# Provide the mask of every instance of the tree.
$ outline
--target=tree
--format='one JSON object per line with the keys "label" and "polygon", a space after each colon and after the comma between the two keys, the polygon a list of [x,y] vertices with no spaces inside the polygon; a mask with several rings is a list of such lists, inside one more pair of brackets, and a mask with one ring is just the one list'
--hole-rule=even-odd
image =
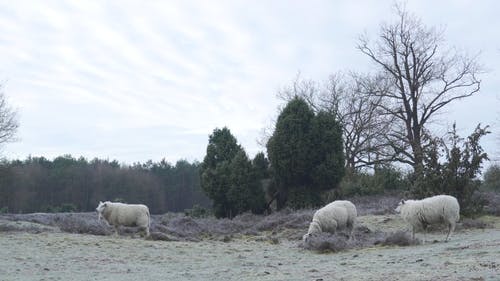
{"label": "tree", "polygon": [[265,156],[263,152],[258,152],[260,153],[257,153],[252,161],[252,164],[256,172],[256,175],[259,180],[261,180],[269,178],[269,162],[267,158]]}
{"label": "tree", "polygon": [[363,168],[393,161],[392,156],[388,151],[389,146],[386,141],[386,136],[389,132],[393,118],[380,112],[378,105],[383,101],[376,93],[386,89],[385,80],[378,78],[351,72],[347,74],[338,73],[331,75],[326,83],[322,87],[313,81],[301,80],[298,75],[292,85],[284,88],[278,93],[278,97],[288,102],[297,96],[305,100],[315,112],[325,111],[335,115],[335,120],[341,124],[346,169],[352,173]]}
{"label": "tree", "polygon": [[[4,94],[0,91],[0,147],[6,143],[14,140],[19,126],[17,112],[15,111],[8,105]],[[0,89],[1,90],[1,84]]]}
{"label": "tree", "polygon": [[209,143],[207,147],[207,153],[201,165],[201,184],[202,188],[207,195],[213,202],[214,213],[218,217],[231,217],[234,213],[232,203],[228,197],[228,191],[234,188],[234,177],[231,170],[235,168],[231,166],[233,160],[239,153],[243,152],[243,148],[238,144],[236,138],[233,136],[228,128],[224,127],[223,129],[216,128],[209,137]]}
{"label": "tree", "polygon": [[323,190],[335,188],[344,173],[344,157],[342,143],[342,131],[333,114],[321,111],[316,116],[305,100],[298,96],[289,101],[278,117],[274,132],[267,144],[268,155],[270,160],[273,179],[277,190],[277,206],[279,210],[287,204],[295,208],[315,206],[321,204],[320,195]]}
{"label": "tree", "polygon": [[484,182],[482,183],[482,187],[484,190],[499,191],[500,191],[500,165],[496,164],[494,164],[487,169],[484,174]]}
{"label": "tree", "polygon": [[312,183],[315,189],[320,190],[334,189],[344,176],[345,168],[344,170],[345,159],[343,151],[342,130],[334,115],[324,111],[320,111],[313,120],[311,129],[312,157],[312,169],[311,171]]}
{"label": "tree", "polygon": [[372,60],[379,67],[381,77],[385,78],[390,88],[386,91],[377,92],[378,96],[385,101],[379,105],[383,112],[396,118],[395,126],[388,136],[388,140],[398,161],[412,165],[416,174],[421,175],[423,170],[426,126],[443,108],[452,102],[470,96],[479,91],[480,87],[480,81],[476,76],[481,72],[476,58],[461,54],[455,50],[442,48],[444,41],[442,33],[434,28],[427,27],[416,17],[408,13],[403,7],[396,6],[398,19],[395,23],[382,25],[380,29],[379,40],[372,44],[366,36],[361,37],[357,48]]}
{"label": "tree", "polygon": [[277,190],[277,208],[280,209],[284,207],[290,190],[295,189],[301,186],[305,186],[310,183],[311,157],[311,145],[309,136],[310,132],[311,122],[314,117],[314,113],[308,105],[303,99],[297,97],[289,101],[278,117],[274,132],[267,144],[267,153],[270,161]]}
{"label": "tree", "polygon": [[243,150],[238,152],[231,162],[230,167],[230,173],[229,180],[230,184],[229,189],[227,192],[227,196],[231,209],[230,217],[231,217],[249,210],[255,213],[263,213],[265,205],[264,197],[264,193],[261,187],[260,179],[257,176],[257,172],[252,165],[245,152]]}

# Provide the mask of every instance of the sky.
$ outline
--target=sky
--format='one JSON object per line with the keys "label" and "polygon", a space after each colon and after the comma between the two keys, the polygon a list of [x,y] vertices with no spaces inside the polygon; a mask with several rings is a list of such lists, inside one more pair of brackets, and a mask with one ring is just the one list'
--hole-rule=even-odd
{"label": "sky", "polygon": [[[203,162],[209,137],[215,128],[228,127],[250,157],[266,149],[257,143],[264,129],[276,118],[281,101],[276,96],[278,91],[292,82],[299,72],[302,78],[322,82],[332,73],[349,71],[366,72],[374,69],[372,62],[356,48],[359,36],[364,33],[375,39],[382,23],[394,21],[394,1],[361,0],[357,1],[269,1],[265,0],[199,1],[15,1],[0,0],[0,84],[9,104],[18,111],[20,125],[16,141],[3,146],[0,154],[8,159],[24,159],[29,156],[42,156],[50,159],[63,155],[114,160],[127,164],[165,159],[172,163],[182,159]],[[449,106],[440,117],[440,127],[445,131],[456,121],[461,136],[468,136],[478,123],[490,125],[491,134],[483,139],[482,145],[493,159],[498,153],[500,106],[500,16],[500,2],[493,0],[474,1],[456,0],[451,1],[409,0],[406,8],[420,18],[425,25],[445,28],[446,45],[477,55],[483,67],[481,90],[478,94]]]}

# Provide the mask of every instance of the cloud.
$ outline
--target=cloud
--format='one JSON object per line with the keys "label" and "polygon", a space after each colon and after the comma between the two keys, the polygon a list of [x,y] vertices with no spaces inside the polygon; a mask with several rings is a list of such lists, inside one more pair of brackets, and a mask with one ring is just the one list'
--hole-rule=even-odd
{"label": "cloud", "polygon": [[[291,81],[298,71],[305,76],[320,82],[336,71],[349,69],[365,71],[371,67],[369,61],[355,49],[357,35],[366,30],[371,33],[376,31],[381,21],[387,18],[392,4],[373,0],[360,1],[256,1],[145,1],[88,1],[0,2],[0,80],[6,79],[5,92],[21,115],[20,142],[8,145],[5,150],[7,157],[22,158],[28,155],[56,156],[69,153],[89,157],[107,157],[126,162],[182,158],[202,160],[209,136],[216,127],[227,126],[251,155],[260,149],[256,142],[261,130],[275,114],[280,101],[275,97],[277,90]],[[489,48],[499,42],[491,36],[497,17],[482,22],[480,14],[493,12],[492,2],[471,5],[467,1],[455,6],[447,2],[440,4],[429,1],[410,1],[408,6],[434,24],[445,18],[450,22],[451,38],[458,38],[457,25],[467,30],[463,40],[470,43],[469,36],[484,43],[494,40],[488,45],[488,56],[495,55]],[[465,14],[477,19],[465,26],[461,18]],[[489,38],[473,30],[484,29]],[[492,114],[480,118],[490,119]],[[450,13],[443,16],[442,10]]]}

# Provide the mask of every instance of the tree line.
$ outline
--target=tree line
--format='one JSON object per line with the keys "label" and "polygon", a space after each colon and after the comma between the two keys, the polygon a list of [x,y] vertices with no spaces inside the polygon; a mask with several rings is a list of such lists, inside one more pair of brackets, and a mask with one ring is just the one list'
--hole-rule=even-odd
{"label": "tree line", "polygon": [[210,207],[210,202],[201,189],[199,177],[200,163],[190,163],[182,159],[173,165],[164,160],[157,162],[136,163],[130,166],[121,165],[116,161],[94,159],[90,161],[82,157],[77,159],[68,154],[49,160],[43,157],[30,157],[25,160],[1,161],[0,166],[0,207],[5,212],[25,213],[31,212],[78,211],[94,211],[99,201],[109,200],[130,203],[142,203],[148,205],[152,213],[163,213],[169,211],[177,212],[192,208],[196,205],[206,208]]}

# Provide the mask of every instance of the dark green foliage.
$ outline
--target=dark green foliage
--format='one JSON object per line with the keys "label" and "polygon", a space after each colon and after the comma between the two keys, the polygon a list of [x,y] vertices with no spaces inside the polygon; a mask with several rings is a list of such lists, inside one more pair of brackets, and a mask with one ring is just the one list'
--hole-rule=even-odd
{"label": "dark green foliage", "polygon": [[262,213],[265,207],[264,198],[264,193],[261,186],[259,173],[266,172],[265,164],[262,159],[258,160],[260,170],[255,169],[241,146],[237,144],[236,139],[226,127],[222,129],[215,129],[213,133],[209,138],[209,143],[207,147],[207,153],[201,166],[201,185],[208,197],[212,200],[213,204],[214,213],[216,217],[232,217],[246,211],[251,211],[255,213]]}
{"label": "dark green foliage", "polygon": [[[482,129],[479,124],[475,130],[465,141],[457,136],[455,124],[452,131],[449,134],[449,140],[450,146],[447,146],[443,140],[436,140],[432,141],[426,150],[424,156],[424,164],[423,175],[415,179],[413,184],[412,191],[416,197],[421,198],[439,194],[448,194],[456,197],[461,207],[461,213],[465,215],[475,214],[481,211],[486,201],[475,192],[479,189],[480,181],[478,178],[482,167],[482,162],[488,159],[487,155],[483,150],[479,143],[481,137],[489,133],[487,126]],[[439,160],[441,156],[445,156],[445,162],[441,163]],[[441,150],[445,155],[441,155]]]}
{"label": "dark green foliage", "polygon": [[77,208],[75,204],[69,203],[64,203],[58,208],[60,208],[60,212],[76,212],[77,210]]}
{"label": "dark green foliage", "polygon": [[204,218],[209,216],[212,215],[211,211],[208,209],[196,204],[190,209],[186,209],[184,212],[185,215],[194,218]]}
{"label": "dark green foliage", "polygon": [[343,196],[366,195],[370,195],[381,194],[388,191],[401,190],[407,190],[409,187],[409,182],[403,172],[390,165],[377,165],[374,169],[373,173],[360,172],[347,175],[343,178],[340,184],[340,191]]}
{"label": "dark green foliage", "polygon": [[336,187],[344,174],[344,156],[342,144],[342,131],[334,115],[324,112],[320,112],[316,115],[306,102],[301,98],[296,97],[289,101],[279,116],[273,134],[267,144],[267,150],[272,169],[273,184],[278,192],[277,201],[277,208],[281,209],[287,205],[293,208],[301,208],[307,206],[321,206],[321,192]]}
{"label": "dark green foliage", "polygon": [[264,193],[260,185],[260,180],[257,176],[251,162],[244,151],[240,151],[233,159],[231,162],[230,171],[230,188],[227,193],[228,199],[231,205],[233,214],[239,214],[249,210],[255,213],[263,213],[265,204],[264,199]]}
{"label": "dark green foliage", "polygon": [[199,182],[199,163],[191,164],[184,160],[178,161],[174,167],[164,160],[159,163],[148,162],[144,164],[137,163],[130,167],[121,165],[116,161],[94,159],[88,162],[85,158],[74,158],[68,154],[55,158],[52,162],[42,157],[31,157],[23,161],[4,161],[0,163],[0,206],[4,206],[13,213],[94,211],[99,201],[116,200],[131,203],[142,203],[148,205],[152,213],[163,213],[169,211],[181,211],[194,205],[209,206],[209,201],[201,190]]}
{"label": "dark green foliage", "polygon": [[496,164],[491,166],[485,171],[484,176],[484,180],[481,186],[481,188],[487,190],[500,191],[500,166]]}
{"label": "dark green foliage", "polygon": [[268,155],[274,172],[274,176],[278,178],[281,186],[309,184],[311,180],[309,172],[312,166],[311,159],[312,157],[311,152],[312,146],[310,133],[312,121],[314,117],[314,113],[303,99],[295,98],[288,103],[279,116],[277,121],[275,130],[267,145]]}
{"label": "dark green foliage", "polygon": [[235,156],[239,152],[244,149],[237,143],[237,139],[233,136],[228,128],[225,127],[221,129],[216,128],[213,132],[209,137],[209,143],[207,147],[207,153],[203,161],[202,166],[202,172],[208,169],[213,169],[217,167],[220,163],[227,162],[231,161]]}
{"label": "dark green foliage", "polygon": [[342,139],[342,129],[338,122],[336,122],[334,115],[326,112],[319,112],[312,121],[311,139],[312,147],[311,151],[312,157],[312,169],[311,173],[312,177],[312,183],[315,188],[321,190],[328,190],[336,187],[336,184],[340,182],[344,175],[345,171],[344,167],[345,163]]}
{"label": "dark green foliage", "polygon": [[287,206],[296,209],[315,208],[322,204],[322,200],[321,193],[314,189],[303,186],[296,186],[288,191],[287,200]]}
{"label": "dark green foliage", "polygon": [[231,216],[232,212],[230,204],[226,194],[231,187],[230,178],[231,170],[231,161],[242,148],[237,142],[236,138],[231,133],[228,128],[224,127],[223,129],[216,128],[209,137],[209,143],[207,147],[207,153],[201,165],[201,184],[202,188],[207,195],[213,202],[214,214],[218,217],[226,217]]}
{"label": "dark green foliage", "polygon": [[269,168],[269,162],[267,158],[265,156],[263,152],[258,152],[260,153],[257,153],[252,161],[252,164],[255,170],[256,176],[259,179],[266,179],[270,177]]}

